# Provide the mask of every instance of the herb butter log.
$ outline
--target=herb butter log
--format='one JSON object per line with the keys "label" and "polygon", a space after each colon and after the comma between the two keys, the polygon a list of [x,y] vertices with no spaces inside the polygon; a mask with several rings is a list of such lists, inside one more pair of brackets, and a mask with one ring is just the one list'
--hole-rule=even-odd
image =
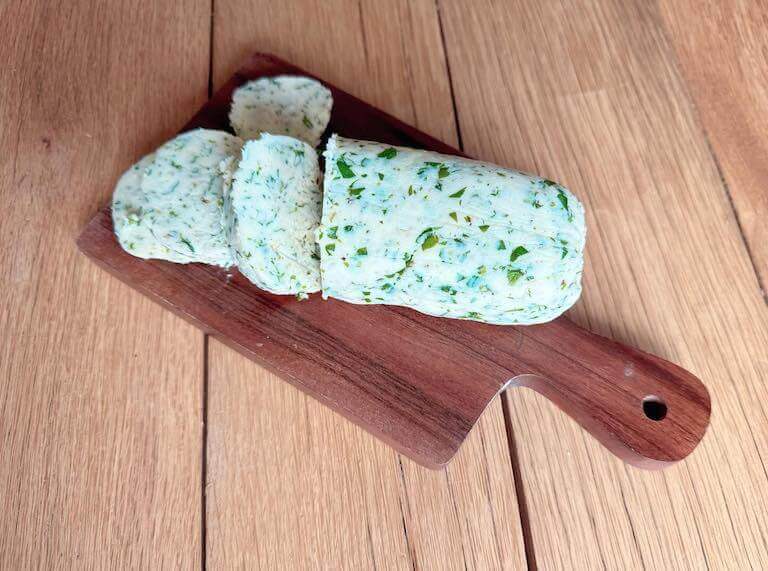
{"label": "herb butter log", "polygon": [[[314,234],[320,222],[322,201],[319,183],[320,173],[317,154],[313,148],[304,142],[285,136],[263,134],[259,139],[246,142],[226,200],[231,207],[230,234],[231,249],[239,269],[249,280],[262,289],[277,294],[296,294],[300,299],[311,293],[320,291],[320,268]],[[221,169],[226,172],[233,165],[224,163]]]}
{"label": "herb butter log", "polygon": [[326,165],[322,222],[317,234],[320,248],[323,296],[361,304],[388,304],[406,306],[431,315],[480,321],[497,324],[535,324],[553,320],[571,306],[580,295],[585,233],[584,208],[570,192],[554,182],[485,163],[436,153],[332,136],[325,152]]}
{"label": "herb butter log", "polygon": [[161,146],[155,153],[154,158],[144,171],[140,187],[149,210],[147,217],[150,230],[159,244],[177,254],[179,258],[172,261],[200,262],[226,267],[232,265],[228,241],[223,191],[223,178],[219,169],[221,161],[239,154],[242,143],[240,139],[226,132],[206,129],[196,129],[180,135]]}

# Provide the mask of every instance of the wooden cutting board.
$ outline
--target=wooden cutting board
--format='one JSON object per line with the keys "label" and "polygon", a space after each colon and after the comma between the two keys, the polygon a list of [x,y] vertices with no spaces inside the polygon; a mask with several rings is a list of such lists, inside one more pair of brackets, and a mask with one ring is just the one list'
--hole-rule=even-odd
{"label": "wooden cutting board", "polygon": [[[430,317],[405,308],[354,305],[313,295],[306,301],[261,292],[235,269],[227,270],[200,264],[181,265],[160,261],[145,261],[125,253],[115,239],[109,206],[93,217],[78,239],[80,249],[110,273],[278,375],[425,466],[438,469],[453,457],[482,412],[499,392],[510,386],[528,386],[552,400],[622,459],[645,468],[659,467],[681,460],[692,451],[704,435],[709,422],[710,402],[707,390],[695,376],[670,362],[585,331],[564,317],[544,325],[512,327]],[[461,155],[458,151],[323,81],[333,91],[334,105],[328,133]],[[232,91],[248,80],[285,73],[312,75],[271,55],[255,54],[182,129],[204,127],[231,131],[228,116]]]}

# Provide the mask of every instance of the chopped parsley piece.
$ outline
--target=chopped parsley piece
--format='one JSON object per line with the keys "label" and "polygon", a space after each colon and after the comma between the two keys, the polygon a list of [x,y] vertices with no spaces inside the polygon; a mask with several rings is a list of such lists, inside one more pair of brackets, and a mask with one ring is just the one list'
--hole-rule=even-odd
{"label": "chopped parsley piece", "polygon": [[311,129],[313,126],[313,125],[309,118],[305,115],[304,114],[302,121],[303,123],[306,127]]}
{"label": "chopped parsley piece", "polygon": [[454,193],[449,195],[450,198],[461,198],[463,195],[466,189],[466,187],[463,188]]}
{"label": "chopped parsley piece", "polygon": [[443,178],[447,177],[450,173],[449,174],[449,170],[445,165],[441,165],[439,168],[438,173],[438,178]]}
{"label": "chopped parsley piece", "polygon": [[367,247],[363,247],[358,249],[357,250],[357,254],[360,255],[366,255],[368,254]]}
{"label": "chopped parsley piece", "polygon": [[377,156],[380,158],[386,159],[390,159],[394,158],[397,154],[397,150],[392,147],[390,147],[380,152]]}
{"label": "chopped parsley piece", "polygon": [[456,212],[452,212],[448,214],[453,220],[457,222],[458,220]]}
{"label": "chopped parsley piece", "polygon": [[563,246],[562,251],[561,259],[563,259],[567,256],[568,252],[568,248],[564,247]]}
{"label": "chopped parsley piece", "polygon": [[486,232],[489,228],[489,225],[480,225],[479,228],[482,232]]}
{"label": "chopped parsley piece", "polygon": [[356,188],[350,187],[348,190],[349,194],[354,197],[359,198],[364,189],[365,191],[364,187],[360,187]]}
{"label": "chopped parsley piece", "polygon": [[547,187],[551,186],[555,186],[558,184],[557,183],[548,179],[542,179],[542,182],[543,186]]}
{"label": "chopped parsley piece", "polygon": [[349,165],[345,161],[343,158],[339,158],[336,163],[338,169],[340,173],[343,178],[351,178],[355,176]]}
{"label": "chopped parsley piece", "polygon": [[431,248],[438,244],[439,240],[438,236],[435,234],[429,234],[422,243],[421,246],[422,250],[426,250]]}
{"label": "chopped parsley piece", "polygon": [[420,239],[425,235],[433,232],[434,228],[430,227],[428,227],[420,233],[416,240],[418,241]]}
{"label": "chopped parsley piece", "polygon": [[506,250],[506,246],[504,241],[503,240],[499,240],[497,244],[497,250]]}
{"label": "chopped parsley piece", "polygon": [[347,232],[351,232],[353,229],[353,225],[345,225],[343,229]]}
{"label": "chopped parsley piece", "polygon": [[326,235],[331,239],[337,240],[338,238],[337,236],[338,226],[335,226],[328,228]]}
{"label": "chopped parsley piece", "polygon": [[332,244],[326,244],[325,249],[325,250],[328,255],[332,255],[332,254],[335,250],[336,245],[331,243]]}
{"label": "chopped parsley piece", "polygon": [[519,269],[509,269],[507,272],[507,278],[510,285],[513,285],[523,276],[524,272]]}
{"label": "chopped parsley piece", "polygon": [[523,246],[518,246],[511,252],[510,257],[510,262],[514,262],[516,260],[520,257],[530,252]]}

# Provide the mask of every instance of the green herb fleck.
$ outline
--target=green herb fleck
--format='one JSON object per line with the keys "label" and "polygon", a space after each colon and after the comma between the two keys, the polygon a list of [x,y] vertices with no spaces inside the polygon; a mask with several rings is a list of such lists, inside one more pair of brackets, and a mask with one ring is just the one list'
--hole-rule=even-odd
{"label": "green herb fleck", "polygon": [[417,172],[417,175],[420,176],[424,174],[425,172],[431,168],[438,167],[440,166],[440,163],[434,162],[429,162],[429,161],[424,163],[425,166],[421,167]]}
{"label": "green herb fleck", "polygon": [[458,222],[458,220],[456,212],[452,212],[448,214],[454,221]]}
{"label": "green herb fleck", "polygon": [[563,247],[562,250],[561,259],[563,259],[567,256],[568,252],[568,248]]}
{"label": "green herb fleck", "polygon": [[397,154],[397,150],[393,147],[389,147],[378,154],[377,157],[385,159],[390,159],[394,158]]}
{"label": "green herb fleck", "polygon": [[418,241],[421,237],[431,233],[436,229],[432,227],[429,227],[424,230],[418,235],[416,240]]}
{"label": "green herb fleck", "polygon": [[335,250],[336,245],[332,243],[330,244],[326,244],[325,246],[325,250],[328,255],[332,255],[332,254]]}
{"label": "green herb fleck", "polygon": [[438,236],[435,234],[429,234],[425,239],[421,245],[422,250],[426,250],[431,248],[438,244],[439,240]]}
{"label": "green herb fleck", "polygon": [[477,273],[480,275],[484,275],[487,271],[487,269],[485,265],[481,266],[477,269]]}
{"label": "green herb fleck", "polygon": [[443,178],[447,177],[450,173],[449,174],[449,170],[445,165],[441,165],[439,168],[438,173],[438,178]]}
{"label": "green herb fleck", "polygon": [[480,225],[479,228],[482,232],[486,232],[489,228],[489,225]]}
{"label": "green herb fleck", "polygon": [[351,178],[355,176],[349,165],[345,161],[343,158],[339,158],[336,163],[338,169],[340,173],[343,178]]}
{"label": "green herb fleck", "polygon": [[466,189],[466,187],[465,187],[450,195],[448,196],[451,198],[461,198],[463,195]]}
{"label": "green herb fleck", "polygon": [[334,226],[327,229],[327,236],[331,239],[337,240],[338,238],[337,236],[338,226]]}
{"label": "green herb fleck", "polygon": [[416,193],[413,188],[411,184],[408,189],[408,195],[410,196],[416,194]]}
{"label": "green herb fleck", "polygon": [[351,232],[353,230],[353,226],[351,225],[346,225],[342,228],[347,232]]}
{"label": "green herb fleck", "polygon": [[304,114],[302,121],[303,123],[306,127],[311,129],[313,126],[313,125],[309,118],[305,115]]}
{"label": "green herb fleck", "polygon": [[524,272],[519,269],[509,269],[507,272],[507,276],[509,284],[513,285],[523,276]]}
{"label": "green herb fleck", "polygon": [[357,254],[362,256],[368,254],[367,247],[364,247],[357,249]]}
{"label": "green herb fleck", "polygon": [[569,210],[568,203],[568,199],[562,189],[558,189],[558,199],[562,205],[565,210]]}
{"label": "green herb fleck", "polygon": [[548,179],[542,179],[542,183],[544,187],[555,186],[557,185],[557,183]]}
{"label": "green herb fleck", "polygon": [[516,260],[520,257],[530,252],[522,245],[517,247],[511,252],[510,257],[510,262],[514,262]]}
{"label": "green herb fleck", "polygon": [[349,194],[354,197],[359,198],[360,194],[364,191],[364,187],[354,188],[350,187],[348,190]]}
{"label": "green herb fleck", "polygon": [[189,240],[182,236],[180,236],[180,241],[186,245],[194,254],[195,250],[192,244]]}
{"label": "green herb fleck", "polygon": [[378,176],[380,181],[384,179],[384,174],[379,172],[378,174],[377,172],[377,176]]}
{"label": "green herb fleck", "polygon": [[503,240],[499,240],[497,244],[497,250],[506,250],[506,246],[504,241]]}

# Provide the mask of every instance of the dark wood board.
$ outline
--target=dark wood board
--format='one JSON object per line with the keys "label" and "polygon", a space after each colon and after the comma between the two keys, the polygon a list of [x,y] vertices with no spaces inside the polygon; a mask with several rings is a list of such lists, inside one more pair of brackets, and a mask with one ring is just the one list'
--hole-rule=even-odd
{"label": "dark wood board", "polygon": [[[635,465],[652,468],[674,463],[688,455],[703,437],[709,422],[710,402],[706,388],[695,376],[672,363],[588,332],[563,317],[548,324],[524,327],[499,326],[426,316],[405,308],[353,305],[312,295],[307,301],[262,292],[236,271],[198,264],[183,265],[138,259],[124,252],[114,237],[109,207],[103,208],[77,239],[80,249],[110,273],[275,373],[425,466],[437,469],[451,459],[489,402],[507,386],[526,386],[538,391],[568,413],[618,456]],[[347,136],[459,155],[463,154],[323,81],[333,91],[334,107],[328,131]],[[230,130],[228,116],[232,91],[247,80],[281,74],[310,74],[271,55],[255,54],[183,129],[202,127]]]}

